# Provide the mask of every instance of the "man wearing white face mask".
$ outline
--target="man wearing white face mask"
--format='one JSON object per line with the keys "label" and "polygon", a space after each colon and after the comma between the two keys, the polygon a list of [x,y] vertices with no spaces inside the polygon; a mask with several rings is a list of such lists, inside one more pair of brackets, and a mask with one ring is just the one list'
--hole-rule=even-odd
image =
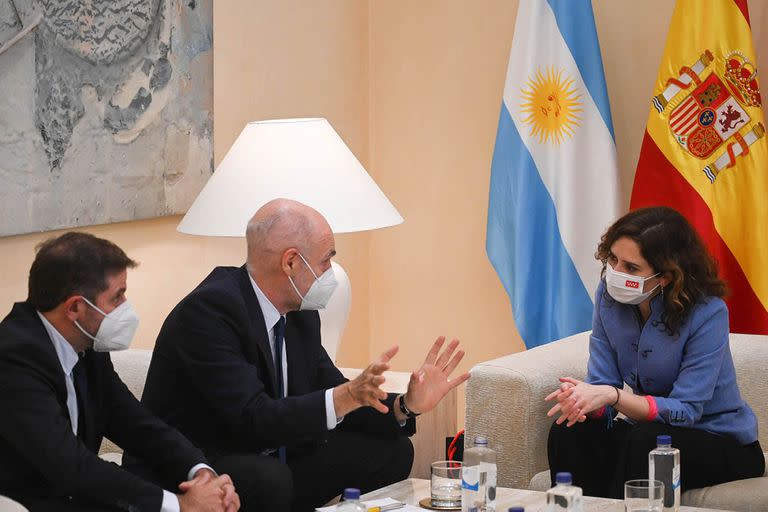
{"label": "man wearing white face mask", "polygon": [[[119,247],[108,241],[83,233],[68,233],[41,244],[30,271],[28,300],[16,304],[0,326],[0,493],[21,502],[31,510],[72,511],[120,510],[167,511],[237,510],[240,502],[228,476],[218,477],[207,464],[204,455],[183,436],[147,411],[120,381],[106,352],[128,348],[138,324],[138,317],[126,298],[127,269],[137,265]],[[103,436],[140,455],[167,489],[185,491],[178,496],[157,484],[100,459],[97,455]]]}
{"label": "man wearing white face mask", "polygon": [[449,378],[463,356],[456,339],[443,348],[444,338],[437,339],[422,365],[413,373],[407,393],[401,396],[382,392],[383,375],[397,351],[396,345],[384,353],[353,381],[345,380],[320,344],[320,320],[316,310],[326,306],[336,286],[330,260],[335,254],[334,238],[328,223],[317,211],[294,201],[279,199],[262,206],[249,223],[246,235],[248,251],[244,267],[218,267],[172,311],[161,330],[155,349],[142,401],[201,447],[216,467],[230,473],[241,495],[243,510],[310,511],[339,494],[345,486],[371,490],[408,477],[414,452],[408,436],[415,432],[415,415],[432,410],[448,391],[468,378],[468,374]]}

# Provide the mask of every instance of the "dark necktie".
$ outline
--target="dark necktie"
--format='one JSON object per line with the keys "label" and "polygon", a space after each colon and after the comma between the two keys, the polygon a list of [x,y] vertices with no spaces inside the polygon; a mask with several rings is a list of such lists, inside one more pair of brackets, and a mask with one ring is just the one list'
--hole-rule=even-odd
{"label": "dark necktie", "polygon": [[84,358],[84,354],[80,354],[79,359],[72,371],[74,387],[75,389],[78,408],[78,423],[77,436],[80,440],[85,441],[86,431],[86,417],[85,410],[87,405],[88,385]]}
{"label": "dark necktie", "polygon": [[[282,358],[285,330],[285,319],[282,315],[273,328],[275,342],[274,357],[277,395],[279,399],[284,398],[286,394],[284,386]],[[278,449],[278,456],[281,463],[286,463],[286,447],[281,445]]]}

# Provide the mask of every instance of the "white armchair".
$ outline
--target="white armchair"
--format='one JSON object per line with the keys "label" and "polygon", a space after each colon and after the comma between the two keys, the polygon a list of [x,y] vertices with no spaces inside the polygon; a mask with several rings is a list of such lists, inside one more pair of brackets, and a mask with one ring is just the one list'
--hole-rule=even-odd
{"label": "white armchair", "polygon": [[[478,434],[487,435],[498,455],[498,485],[506,487],[540,490],[550,487],[547,457],[547,439],[552,420],[545,415],[551,405],[544,402],[544,398],[558,383],[557,379],[564,375],[585,378],[588,355],[589,332],[584,332],[546,345],[479,364],[472,369],[472,377],[468,382],[466,402],[466,422],[467,440]],[[765,378],[765,370],[768,366],[768,336],[731,334],[730,344],[742,396],[756,413],[760,427],[759,438],[764,450],[768,445],[768,382]],[[683,505],[748,512],[768,511],[768,472],[764,477],[732,482],[702,489],[689,490],[682,495]]]}

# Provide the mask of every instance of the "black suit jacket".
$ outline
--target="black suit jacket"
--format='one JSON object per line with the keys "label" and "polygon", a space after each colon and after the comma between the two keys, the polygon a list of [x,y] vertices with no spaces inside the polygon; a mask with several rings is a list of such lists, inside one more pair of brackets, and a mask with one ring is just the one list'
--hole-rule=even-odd
{"label": "black suit jacket", "polygon": [[140,404],[116,374],[108,354],[87,351],[85,357],[88,391],[84,413],[86,435],[82,441],[73,433],[68,411],[65,376],[51,340],[34,308],[29,303],[17,303],[0,325],[0,494],[7,495],[33,509],[36,502],[71,496],[79,500],[134,511],[160,511],[163,489],[97,457],[97,453],[104,435],[125,450],[130,450],[161,475],[171,481],[178,483],[187,479],[187,473],[194,465],[205,461],[204,455],[177,431],[155,417]]}
{"label": "black suit jacket", "polygon": [[[305,451],[328,435],[324,391],[347,381],[330,359],[320,342],[320,320],[316,310],[287,313],[285,341],[288,366],[288,397],[277,399],[274,363],[262,312],[245,267],[216,267],[204,281],[176,306],[164,323],[155,346],[142,401],[154,412],[180,430],[211,457],[232,453],[257,452],[283,445],[288,446],[288,456]],[[367,406],[349,414],[337,428],[359,430],[385,436],[410,435],[415,431],[415,421],[409,421],[405,428],[399,426],[392,413],[384,415]],[[386,401],[390,407],[396,395],[390,395]]]}

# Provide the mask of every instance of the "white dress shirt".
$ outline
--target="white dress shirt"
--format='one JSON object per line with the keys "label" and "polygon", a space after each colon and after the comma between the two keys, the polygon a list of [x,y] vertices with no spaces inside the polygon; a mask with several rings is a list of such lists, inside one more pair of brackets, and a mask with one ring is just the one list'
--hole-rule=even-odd
{"label": "white dress shirt", "polygon": [[[269,342],[274,362],[275,344],[274,327],[280,318],[280,314],[277,309],[260,289],[250,274],[248,272],[249,278],[259,303],[265,323],[265,327],[268,333]],[[333,399],[333,387],[325,391],[325,405],[327,424],[327,430],[333,430],[343,420],[343,416],[338,419],[335,414],[335,405]],[[282,366],[283,388],[287,394],[288,386],[288,369],[286,349],[287,339],[284,339],[281,358]]]}
{"label": "white dress shirt", "polygon": [[[79,359],[78,355],[72,346],[41,313],[37,312],[51,340],[64,373],[67,392],[67,406],[74,435],[77,436],[78,426],[78,416],[79,410],[72,372]],[[167,490],[163,490],[163,499],[160,512],[180,512],[180,507],[177,496]],[[202,468],[214,470],[205,464],[197,464],[188,472],[188,480],[192,479],[197,471]]]}

